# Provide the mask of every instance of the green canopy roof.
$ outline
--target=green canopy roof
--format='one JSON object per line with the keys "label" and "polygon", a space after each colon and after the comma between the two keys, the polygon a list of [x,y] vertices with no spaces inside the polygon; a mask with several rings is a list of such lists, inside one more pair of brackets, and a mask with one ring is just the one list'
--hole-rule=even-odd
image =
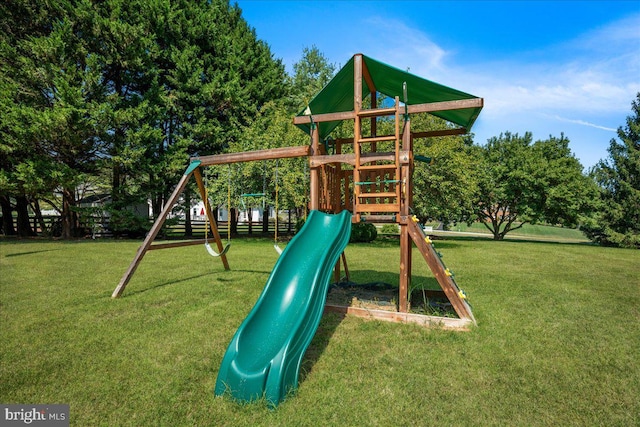
{"label": "green canopy roof", "polygon": [[[391,66],[366,56],[362,55],[363,67],[368,71],[376,91],[392,98],[399,97],[403,102],[403,82],[407,83],[407,104],[412,105],[446,101],[452,101],[478,99],[478,97],[462,92],[414,75]],[[354,56],[348,62],[318,94],[309,103],[308,108],[312,115],[353,111],[354,91]],[[479,114],[482,107],[470,108],[432,112],[432,114],[459,126],[469,131]],[[320,138],[325,138],[338,125],[339,121],[319,123]],[[363,77],[362,86],[362,98],[366,97],[371,91]],[[305,123],[296,125],[307,133],[310,129],[310,124]],[[298,116],[308,115],[309,111],[305,108]]]}

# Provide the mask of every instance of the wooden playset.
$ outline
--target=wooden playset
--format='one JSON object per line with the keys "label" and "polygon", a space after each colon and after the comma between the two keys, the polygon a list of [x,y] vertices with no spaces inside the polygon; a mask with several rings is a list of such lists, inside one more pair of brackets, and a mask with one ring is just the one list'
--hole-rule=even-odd
{"label": "wooden playset", "polygon": [[[228,246],[223,245],[207,196],[201,168],[214,165],[308,156],[310,168],[310,192],[309,209],[332,213],[348,210],[352,213],[352,222],[395,223],[400,227],[399,283],[397,312],[327,305],[325,309],[371,318],[463,329],[476,322],[471,309],[449,270],[445,267],[431,241],[410,211],[413,192],[412,172],[414,165],[413,139],[418,138],[467,134],[483,107],[483,99],[426,80],[357,53],[294,120],[295,124],[310,135],[311,144],[302,146],[194,157],[113,293],[113,298],[121,296],[146,251],[205,243],[200,241],[152,243],[190,178],[194,177],[203,201],[218,255],[226,269],[230,268],[227,257]],[[409,295],[412,267],[412,251],[414,244],[424,258],[458,318],[435,317],[409,313]],[[412,133],[410,116],[417,113],[430,113],[456,126],[444,130]],[[341,121],[353,121],[353,138],[332,139],[330,144],[323,143]],[[378,118],[393,122],[395,132],[385,135],[378,135]],[[344,252],[335,266],[334,279],[340,280],[342,267],[348,272]],[[381,107],[376,106],[379,93],[394,101]],[[370,108],[363,108],[363,101],[368,95]],[[363,128],[369,129],[364,136]]]}

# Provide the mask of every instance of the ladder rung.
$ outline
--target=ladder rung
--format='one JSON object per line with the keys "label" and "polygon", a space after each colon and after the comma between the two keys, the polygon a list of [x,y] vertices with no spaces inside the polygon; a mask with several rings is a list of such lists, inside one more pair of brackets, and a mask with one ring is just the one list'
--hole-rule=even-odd
{"label": "ladder rung", "polygon": [[361,218],[361,222],[368,222],[389,223],[395,223],[396,221],[396,215],[363,215]]}
{"label": "ladder rung", "polygon": [[357,195],[357,197],[368,198],[390,198],[395,197],[398,195],[394,192],[379,192],[377,193],[361,193]]}
{"label": "ladder rung", "polygon": [[385,164],[381,165],[361,165],[357,168],[360,170],[390,170],[395,169],[398,167],[394,164]]}
{"label": "ladder rung", "polygon": [[356,213],[369,212],[374,212],[378,213],[387,212],[391,213],[392,212],[398,213],[400,210],[399,204],[358,204],[356,208]]}
{"label": "ladder rung", "polygon": [[364,137],[359,139],[357,143],[371,143],[389,141],[395,141],[396,139],[395,135],[383,135],[385,136],[369,137]]}
{"label": "ladder rung", "polygon": [[371,117],[386,116],[391,115],[396,113],[396,109],[395,107],[391,107],[389,108],[385,108],[371,109],[363,110],[359,111],[358,116],[361,117]]}

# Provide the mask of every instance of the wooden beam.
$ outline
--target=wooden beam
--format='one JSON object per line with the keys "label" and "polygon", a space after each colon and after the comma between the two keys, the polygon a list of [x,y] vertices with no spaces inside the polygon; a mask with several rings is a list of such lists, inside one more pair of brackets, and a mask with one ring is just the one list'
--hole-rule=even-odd
{"label": "wooden beam", "polygon": [[475,108],[483,108],[483,98],[472,98],[463,100],[445,101],[429,103],[408,105],[408,114],[425,113],[429,113],[462,109]]}
{"label": "wooden beam", "polygon": [[328,122],[332,121],[353,120],[356,114],[352,111],[346,111],[344,112],[338,112],[317,114],[309,116],[308,115],[302,116],[295,116],[293,120],[293,124],[310,124],[312,119],[314,123]]}
{"label": "wooden beam", "polygon": [[327,303],[323,312],[328,312],[354,316],[369,320],[376,320],[400,323],[416,324],[424,327],[450,330],[457,331],[470,331],[474,323],[467,319],[449,318],[425,315],[413,313],[404,313],[392,311],[380,310],[357,307],[335,305]]}
{"label": "wooden beam", "polygon": [[448,136],[463,135],[468,133],[467,128],[456,128],[454,129],[449,129],[439,130],[420,132],[416,132],[412,134],[413,138],[422,138],[437,137]]}
{"label": "wooden beam", "polygon": [[[337,163],[346,163],[355,166],[355,153],[347,153],[345,154],[314,156],[310,158],[310,163],[312,167],[319,166],[326,164]],[[395,152],[376,152],[374,153],[365,153],[361,154],[361,164],[379,161],[394,161],[395,157]],[[410,159],[409,151],[401,150],[399,156],[400,163],[408,163]]]}
{"label": "wooden beam", "polygon": [[204,245],[206,241],[205,239],[196,239],[194,240],[181,241],[171,242],[165,242],[153,244],[148,248],[148,251],[164,249],[181,247],[199,245]]}
{"label": "wooden beam", "polygon": [[[447,111],[474,108],[482,108],[484,103],[482,97],[462,100],[446,101],[420,104],[408,105],[407,109],[409,114],[424,113],[433,113],[443,111]],[[355,111],[347,111],[345,112],[327,113],[312,115],[313,122],[317,123],[330,121],[351,120],[355,118]],[[366,114],[368,118],[375,114],[388,115],[386,109],[380,108],[381,109],[364,110],[359,114]],[[293,118],[294,124],[306,124],[311,123],[311,116],[297,116]]]}
{"label": "wooden beam", "polygon": [[310,146],[306,146],[285,147],[234,153],[230,153],[206,156],[198,157],[192,157],[190,161],[200,161],[202,166],[207,166],[245,162],[267,160],[310,156]]}
{"label": "wooden beam", "polygon": [[165,205],[161,213],[153,225],[142,244],[138,249],[134,258],[115,289],[112,294],[112,298],[117,298],[123,293],[132,276],[160,230],[166,219],[169,213],[177,201],[180,195],[183,191],[191,176],[193,171],[190,167],[180,180],[174,191]]}
{"label": "wooden beam", "polygon": [[[374,95],[377,90],[365,62],[363,60],[362,62],[362,77],[364,78],[365,82],[366,83],[371,94]],[[372,105],[376,104],[375,103],[372,99]]]}

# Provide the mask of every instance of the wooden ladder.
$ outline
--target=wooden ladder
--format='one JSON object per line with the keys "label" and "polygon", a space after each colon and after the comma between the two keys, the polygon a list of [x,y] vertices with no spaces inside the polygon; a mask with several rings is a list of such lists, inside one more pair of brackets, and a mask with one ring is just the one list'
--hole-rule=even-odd
{"label": "wooden ladder", "polygon": [[[400,148],[400,111],[399,98],[395,97],[395,106],[388,108],[379,108],[356,111],[354,130],[354,146],[355,156],[354,179],[354,220],[358,222],[362,221],[364,214],[396,214],[400,213],[401,189]],[[362,137],[361,132],[362,119],[387,116],[395,116],[395,131],[393,135]],[[392,152],[379,153],[375,157],[375,161],[368,160],[367,154],[377,152],[377,144],[383,142],[393,142],[394,148]]]}

